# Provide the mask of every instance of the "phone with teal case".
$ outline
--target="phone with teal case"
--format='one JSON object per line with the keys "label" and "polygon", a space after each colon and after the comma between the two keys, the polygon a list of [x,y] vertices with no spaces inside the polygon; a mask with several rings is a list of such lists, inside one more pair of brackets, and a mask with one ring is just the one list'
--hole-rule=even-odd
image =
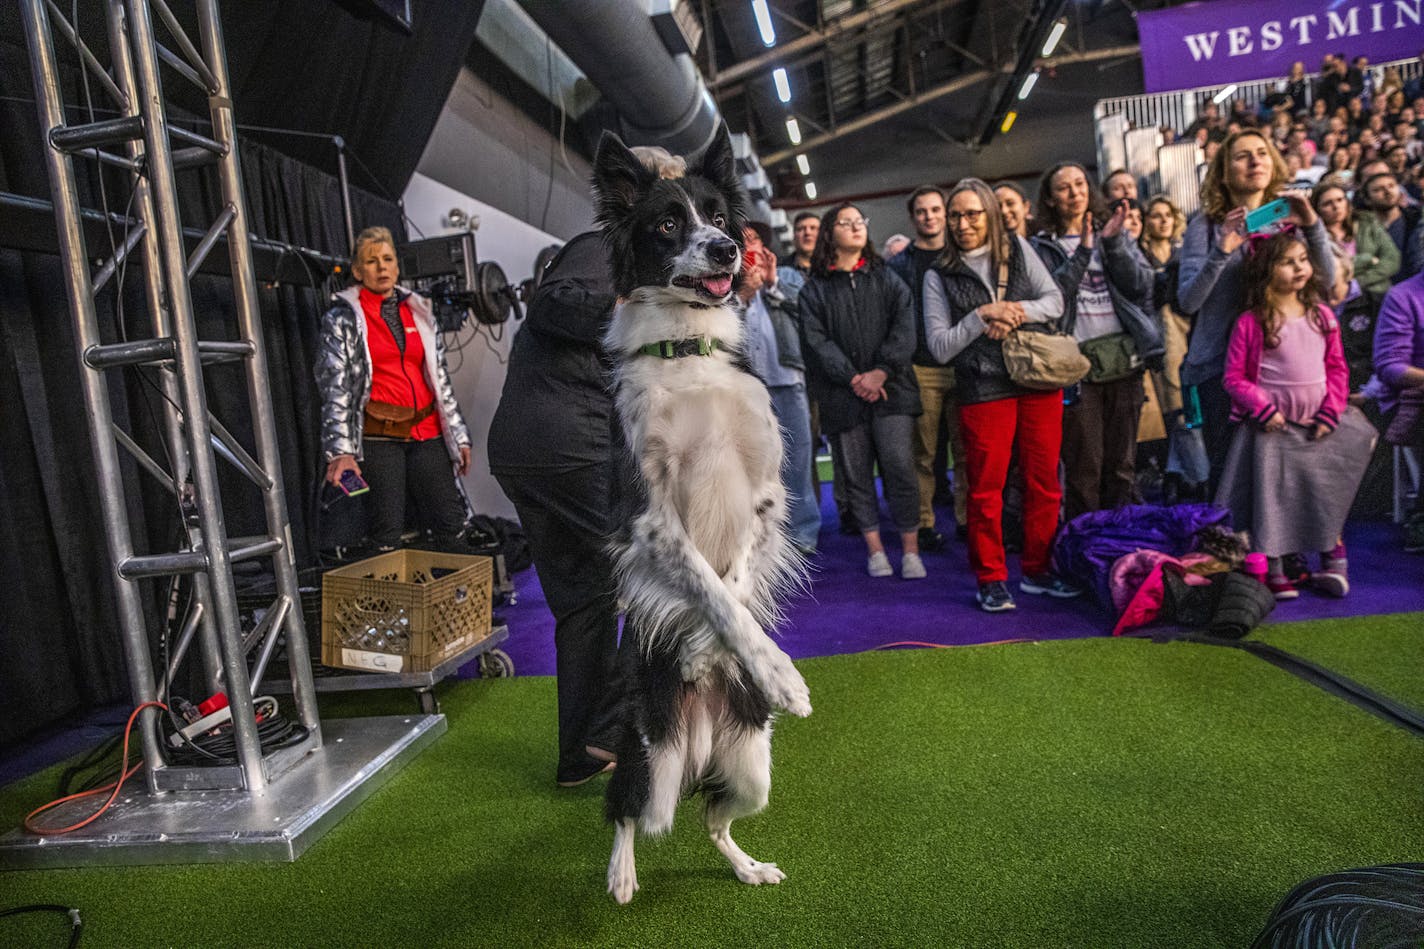
{"label": "phone with teal case", "polygon": [[1290,212],[1288,203],[1283,199],[1278,198],[1263,205],[1248,213],[1246,217],[1246,229],[1249,234],[1257,234],[1272,228],[1280,221],[1287,217]]}

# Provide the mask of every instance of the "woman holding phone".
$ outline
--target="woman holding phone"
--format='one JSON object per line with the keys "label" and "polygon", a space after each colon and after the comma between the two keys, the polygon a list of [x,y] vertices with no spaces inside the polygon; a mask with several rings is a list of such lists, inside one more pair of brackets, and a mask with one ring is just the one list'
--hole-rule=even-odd
{"label": "woman holding phone", "polygon": [[[1181,370],[1181,387],[1196,390],[1210,470],[1210,490],[1214,493],[1231,442],[1230,401],[1222,382],[1230,333],[1237,319],[1246,308],[1246,291],[1242,281],[1245,242],[1249,235],[1247,216],[1276,200],[1283,201],[1284,216],[1274,221],[1274,226],[1293,225],[1302,228],[1315,272],[1327,286],[1334,282],[1334,261],[1325,227],[1304,193],[1285,190],[1289,171],[1274,145],[1257,130],[1243,130],[1227,137],[1209,165],[1201,190],[1201,211],[1190,220],[1184,236],[1178,276],[1178,302],[1183,313],[1195,315],[1192,334]],[[1263,211],[1265,218],[1275,217],[1275,208]]]}
{"label": "woman holding phone", "polygon": [[442,548],[456,545],[465,527],[466,505],[454,478],[468,472],[471,441],[446,368],[443,344],[428,299],[397,286],[400,271],[390,230],[373,226],[359,233],[352,257],[352,274],[358,283],[336,294],[322,321],[315,372],[322,399],[322,444],[327,466],[324,479],[333,485],[352,484],[352,474],[369,482],[370,540],[379,551],[397,548],[405,523],[407,495],[415,497]]}

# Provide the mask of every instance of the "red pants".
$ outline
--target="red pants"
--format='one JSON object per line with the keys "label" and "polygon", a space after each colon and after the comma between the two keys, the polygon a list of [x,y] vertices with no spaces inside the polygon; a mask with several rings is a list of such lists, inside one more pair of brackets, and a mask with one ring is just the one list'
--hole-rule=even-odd
{"label": "red pants", "polygon": [[1023,574],[1038,575],[1050,570],[1050,549],[1058,523],[1061,494],[1058,471],[1062,433],[1062,391],[1052,391],[959,406],[959,415],[968,476],[967,538],[971,565],[979,583],[1008,580],[1002,533],[1003,494],[1013,446],[1017,444],[1020,465],[1025,479]]}

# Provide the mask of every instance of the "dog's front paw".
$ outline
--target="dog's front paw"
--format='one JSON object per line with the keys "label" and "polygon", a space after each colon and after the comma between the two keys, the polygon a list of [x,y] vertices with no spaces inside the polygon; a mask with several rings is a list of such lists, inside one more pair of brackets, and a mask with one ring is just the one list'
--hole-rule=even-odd
{"label": "dog's front paw", "polygon": [[803,719],[812,713],[809,695],[809,689],[800,673],[786,654],[773,646],[768,652],[767,657],[765,681],[761,683],[772,705]]}
{"label": "dog's front paw", "polygon": [[698,682],[712,672],[714,665],[711,655],[704,651],[685,652],[680,655],[679,660],[682,679],[686,682]]}

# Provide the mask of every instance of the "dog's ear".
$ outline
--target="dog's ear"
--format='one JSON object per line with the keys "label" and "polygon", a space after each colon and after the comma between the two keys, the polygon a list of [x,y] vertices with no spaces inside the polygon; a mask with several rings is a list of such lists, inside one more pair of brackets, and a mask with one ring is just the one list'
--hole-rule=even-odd
{"label": "dog's ear", "polygon": [[612,132],[604,131],[597,148],[594,163],[593,184],[597,197],[597,220],[606,228],[626,217],[644,189],[656,179],[655,175],[646,169],[629,148]]}
{"label": "dog's ear", "polygon": [[736,172],[734,158],[728,129],[724,121],[718,127],[711,142],[695,162],[689,162],[699,175],[707,179],[725,191],[731,192],[740,190],[742,186],[740,177]]}
{"label": "dog's ear", "polygon": [[742,241],[742,232],[748,220],[748,198],[740,176],[737,172],[728,129],[725,123],[720,123],[712,141],[700,156],[688,163],[693,172],[709,181],[725,196],[728,214],[727,233],[740,245]]}

